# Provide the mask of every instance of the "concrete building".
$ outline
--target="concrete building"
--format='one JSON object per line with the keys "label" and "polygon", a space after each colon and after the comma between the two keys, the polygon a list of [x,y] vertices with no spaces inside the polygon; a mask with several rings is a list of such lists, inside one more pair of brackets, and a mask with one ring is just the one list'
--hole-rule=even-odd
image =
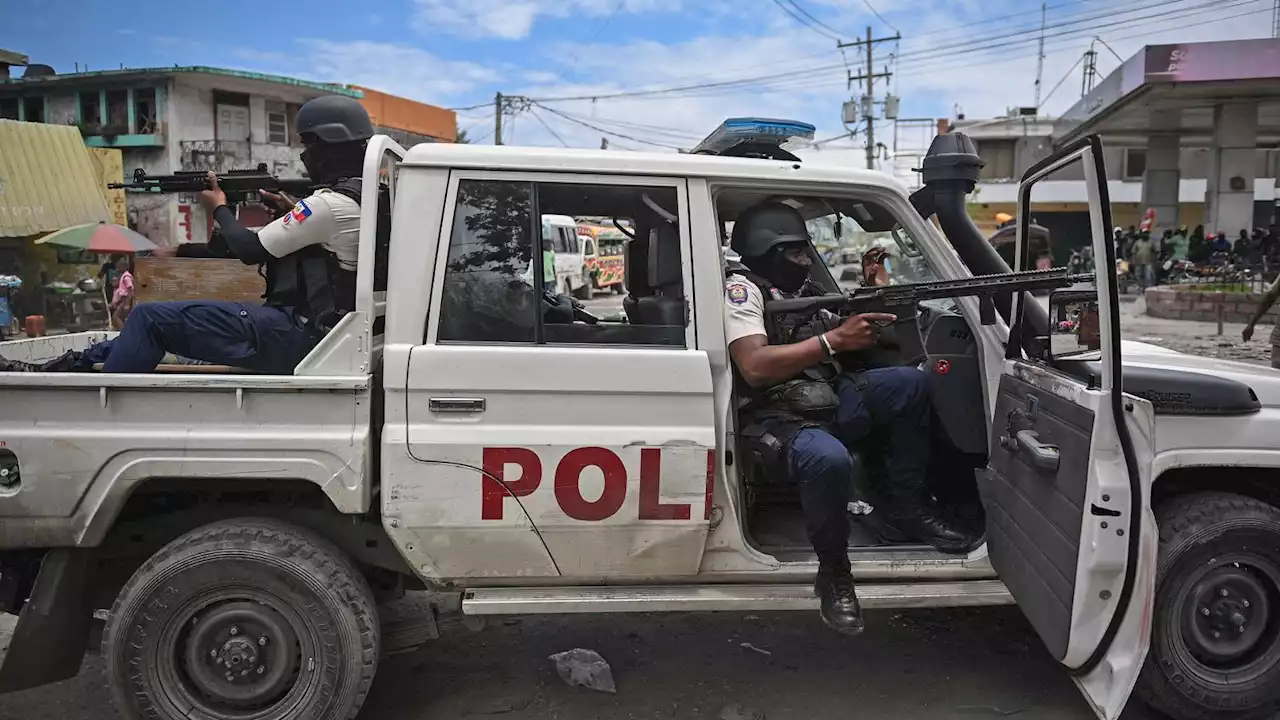
{"label": "concrete building", "polygon": [[[48,65],[28,65],[22,77],[8,80],[8,67],[0,57],[0,118],[78,126],[88,147],[116,147],[123,151],[126,176],[136,167],[155,174],[190,171],[245,169],[265,164],[269,172],[290,178],[306,174],[299,158],[302,148],[294,126],[298,108],[309,99],[327,95],[344,95],[361,100],[375,117],[375,126],[406,144],[455,140],[456,119],[451,111],[358,87],[313,82],[265,74],[197,66],[56,74]],[[212,225],[193,195],[160,196],[130,191],[127,202],[130,225],[160,245],[207,241]],[[266,221],[266,214],[245,206],[240,215],[250,227]]]}
{"label": "concrete building", "polygon": [[[987,165],[970,209],[977,223],[992,229],[996,212],[1015,212],[1017,182],[1027,169],[1062,146],[1090,133],[1103,135],[1114,224],[1126,227],[1139,224],[1147,208],[1155,209],[1157,230],[1185,225],[1225,231],[1233,239],[1241,229],[1268,226],[1277,220],[1277,178],[1280,166],[1280,39],[1147,46],[1111,74],[1059,118],[1038,117],[1033,109],[1013,110],[1004,118],[952,121],[952,127],[973,137]],[[1065,172],[1037,186],[1033,198],[1037,220],[1051,229],[1078,230],[1087,222],[1087,197],[1082,174]],[[1070,247],[1059,245],[1056,253],[1070,253]]]}

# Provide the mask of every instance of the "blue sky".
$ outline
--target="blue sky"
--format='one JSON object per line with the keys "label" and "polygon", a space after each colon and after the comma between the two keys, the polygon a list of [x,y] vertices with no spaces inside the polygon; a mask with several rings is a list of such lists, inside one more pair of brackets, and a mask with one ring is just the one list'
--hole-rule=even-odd
{"label": "blue sky", "polygon": [[[989,116],[1033,102],[1039,8],[1032,0],[443,0],[322,0],[285,4],[228,0],[197,5],[153,0],[0,0],[0,47],[21,52],[60,71],[176,65],[213,65],[364,85],[444,106],[463,107],[490,102],[495,91],[543,99],[543,103],[517,115],[512,124],[516,144],[598,146],[604,128],[617,148],[687,147],[729,114],[792,117],[818,124],[820,138],[841,134],[840,104],[848,98],[844,69],[860,70],[864,61],[856,50],[842,57],[833,37],[856,39],[869,24],[877,37],[902,32],[902,41],[877,45],[877,69],[897,70],[893,82],[877,85],[878,97],[891,90],[901,96],[902,117],[948,117],[958,105],[971,117]],[[1096,34],[1100,37],[1098,68],[1104,76],[1127,58],[1146,44],[1269,36],[1272,0],[1049,0],[1043,92],[1062,82],[1044,108],[1059,113],[1079,98],[1080,72],[1074,65]],[[459,123],[474,138],[487,140],[492,126],[492,106],[460,113]],[[562,101],[552,99],[666,89],[706,83],[731,83],[714,87],[641,96]],[[861,136],[825,146],[834,154],[861,146]],[[878,140],[892,144],[891,125],[877,125]]]}

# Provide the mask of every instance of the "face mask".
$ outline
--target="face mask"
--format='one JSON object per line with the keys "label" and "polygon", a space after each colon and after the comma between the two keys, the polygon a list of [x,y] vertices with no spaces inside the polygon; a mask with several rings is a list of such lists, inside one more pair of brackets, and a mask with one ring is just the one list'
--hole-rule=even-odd
{"label": "face mask", "polygon": [[310,149],[306,149],[300,154],[300,158],[306,170],[309,179],[313,181],[319,182],[322,174],[322,167],[318,159],[316,159]]}
{"label": "face mask", "polygon": [[799,291],[809,277],[809,268],[787,259],[781,255],[777,255],[771,264],[767,277],[783,292],[792,293]]}

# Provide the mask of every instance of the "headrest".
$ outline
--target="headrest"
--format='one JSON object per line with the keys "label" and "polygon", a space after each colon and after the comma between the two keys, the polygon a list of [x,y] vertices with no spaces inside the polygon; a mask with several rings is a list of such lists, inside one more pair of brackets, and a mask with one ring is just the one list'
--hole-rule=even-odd
{"label": "headrest", "polygon": [[659,222],[649,231],[648,256],[648,276],[649,284],[653,289],[681,285],[683,278],[679,232],[677,227],[667,222]]}

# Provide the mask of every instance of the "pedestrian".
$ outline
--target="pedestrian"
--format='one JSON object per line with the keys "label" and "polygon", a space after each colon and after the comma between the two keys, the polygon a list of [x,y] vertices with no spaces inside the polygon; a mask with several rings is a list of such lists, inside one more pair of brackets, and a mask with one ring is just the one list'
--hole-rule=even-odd
{"label": "pedestrian", "polygon": [[135,303],[135,287],[134,278],[131,271],[129,259],[125,256],[121,256],[116,259],[115,270],[117,280],[109,306],[112,328],[117,329],[122,328]]}
{"label": "pedestrian", "polygon": [[1171,257],[1176,261],[1189,259],[1189,233],[1186,226],[1182,225],[1172,235],[1172,240]]}
{"label": "pedestrian", "polygon": [[1135,240],[1130,250],[1130,262],[1136,267],[1139,289],[1143,290],[1155,284],[1155,273],[1156,255],[1153,244],[1148,234],[1144,233]]}
{"label": "pedestrian", "polygon": [[[1280,296],[1280,277],[1278,277],[1268,288],[1261,298],[1253,315],[1242,332],[1243,341],[1248,342],[1252,339],[1256,325],[1268,312]],[[1271,366],[1280,370],[1280,325],[1276,325],[1270,334],[1271,352]]]}

